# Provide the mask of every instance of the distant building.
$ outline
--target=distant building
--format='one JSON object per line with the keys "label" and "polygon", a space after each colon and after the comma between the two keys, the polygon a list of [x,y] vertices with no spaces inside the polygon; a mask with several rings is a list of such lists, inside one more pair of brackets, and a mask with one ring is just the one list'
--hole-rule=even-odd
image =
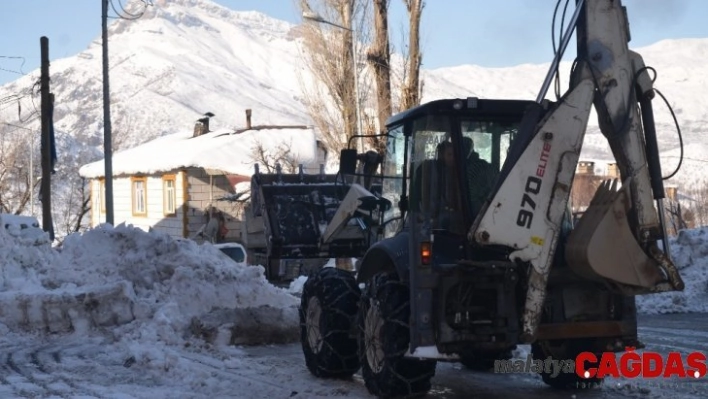
{"label": "distant building", "polygon": [[577,169],[577,173],[583,175],[593,175],[594,173],[595,162],[591,161],[579,161],[578,164]]}
{"label": "distant building", "polygon": [[[598,174],[596,171],[599,161],[595,161],[584,160],[578,162],[576,173],[571,190],[570,200],[572,213],[578,218],[586,211],[596,192],[601,183],[606,180],[621,178],[619,169],[617,163],[611,162],[606,164],[606,172]],[[665,184],[665,210],[669,226],[667,228],[671,234],[676,234],[676,231],[682,228],[691,227],[691,221],[685,221],[685,210],[682,209],[680,202],[684,199],[678,191],[678,186],[671,184]]]}
{"label": "distant building", "polygon": [[617,163],[608,163],[607,166],[607,176],[610,178],[620,178],[620,174],[619,167]]}
{"label": "distant building", "polygon": [[577,213],[584,212],[592,199],[597,189],[603,181],[608,177],[601,175],[595,173],[596,161],[579,161],[577,166],[575,178],[572,185],[570,199],[572,212]]}
{"label": "distant building", "polygon": [[[223,213],[228,231],[225,241],[241,241],[241,206],[234,201],[219,200],[236,196],[236,184],[250,182],[255,163],[260,163],[262,171],[265,166],[254,150],[261,147],[266,153],[265,157],[273,157],[278,154],[303,165],[305,173],[319,173],[319,165],[326,163],[326,153],[313,128],[305,126],[250,126],[250,112],[247,112],[247,127],[238,130],[226,129],[209,131],[209,117],[200,119],[195,125],[193,132],[183,132],[164,136],[114,155],[112,160],[113,176],[114,224],[124,223],[146,230],[163,231],[173,237],[193,238],[207,224],[207,213],[212,208]],[[94,227],[106,221],[104,160],[82,166],[79,173],[90,181],[90,226]],[[283,164],[284,173],[287,166]]]}

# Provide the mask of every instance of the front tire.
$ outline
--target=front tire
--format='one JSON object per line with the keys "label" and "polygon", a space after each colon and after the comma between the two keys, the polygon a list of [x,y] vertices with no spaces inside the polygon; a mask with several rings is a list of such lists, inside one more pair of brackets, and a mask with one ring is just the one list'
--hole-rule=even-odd
{"label": "front tire", "polygon": [[369,393],[382,398],[419,396],[427,393],[431,388],[431,380],[435,373],[437,361],[412,359],[403,357],[409,348],[410,339],[409,320],[410,314],[408,286],[400,281],[395,274],[381,273],[374,276],[368,284],[361,298],[358,322],[359,327],[358,340],[360,362],[362,369],[362,375]]}
{"label": "front tire", "polygon": [[323,378],[349,378],[360,368],[359,364],[357,342],[356,338],[351,336],[352,328],[356,320],[357,308],[361,293],[352,273],[334,268],[322,268],[308,279],[303,287],[299,312],[301,328],[301,342],[307,368],[313,375]]}

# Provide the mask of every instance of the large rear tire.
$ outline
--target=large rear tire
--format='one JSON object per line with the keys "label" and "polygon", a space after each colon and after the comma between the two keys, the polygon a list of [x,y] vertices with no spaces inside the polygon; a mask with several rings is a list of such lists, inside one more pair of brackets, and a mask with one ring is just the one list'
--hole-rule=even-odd
{"label": "large rear tire", "polygon": [[303,287],[299,312],[301,328],[301,342],[307,368],[315,376],[325,378],[349,378],[360,368],[358,356],[357,340],[352,334],[356,320],[357,309],[361,293],[352,273],[334,268],[323,268],[308,278]]}
{"label": "large rear tire", "polygon": [[[581,353],[587,351],[591,348],[591,341],[587,339],[569,339],[554,343],[547,341],[534,342],[531,347],[532,351],[532,357],[543,361],[550,357],[555,360],[563,361],[576,358]],[[553,388],[563,390],[586,390],[603,385],[604,379],[596,377],[583,378],[574,373],[560,373],[555,377],[550,373],[543,371],[539,373],[545,384]],[[594,367],[599,366],[595,363]]]}
{"label": "large rear tire", "polygon": [[412,359],[403,357],[409,348],[410,338],[409,322],[410,314],[408,286],[401,282],[394,273],[381,273],[374,276],[367,285],[361,298],[358,322],[359,328],[358,337],[359,355],[363,378],[368,392],[381,398],[423,396],[431,389],[431,380],[435,373],[437,361]]}

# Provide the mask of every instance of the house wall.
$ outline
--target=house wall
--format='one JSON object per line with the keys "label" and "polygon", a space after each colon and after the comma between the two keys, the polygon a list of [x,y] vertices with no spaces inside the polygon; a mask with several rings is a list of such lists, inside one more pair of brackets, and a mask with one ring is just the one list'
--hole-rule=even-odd
{"label": "house wall", "polygon": [[[114,221],[115,225],[123,223],[129,224],[147,231],[151,228],[155,230],[165,232],[174,237],[184,237],[184,214],[182,206],[185,198],[184,185],[184,173],[180,171],[172,171],[170,172],[144,176],[146,180],[146,215],[133,215],[133,203],[132,186],[133,176],[118,176],[113,179],[113,191]],[[106,222],[106,217],[103,198],[105,188],[102,179],[91,179],[91,228]],[[176,215],[165,215],[164,210],[163,176],[175,176]]]}
{"label": "house wall", "polygon": [[592,174],[583,174],[577,173],[572,185],[570,198],[573,212],[580,212],[585,210],[589,205],[596,192],[597,189],[606,177]]}
{"label": "house wall", "polygon": [[89,224],[91,228],[95,227],[100,224],[101,212],[101,200],[100,195],[103,179],[102,178],[98,179],[89,179],[89,192],[90,202],[89,207],[90,207],[88,216],[89,218]]}
{"label": "house wall", "polygon": [[[171,236],[197,239],[196,234],[207,222],[206,215],[210,205],[224,213],[228,231],[226,241],[233,242],[241,242],[241,225],[242,209],[240,204],[224,201],[217,201],[218,198],[231,194],[232,190],[226,177],[222,175],[209,176],[203,168],[190,168],[182,170],[177,170],[161,174],[145,175],[147,191],[147,215],[133,215],[132,183],[134,176],[116,176],[113,183],[114,199],[114,221],[116,225],[122,223],[131,224],[146,231],[150,229],[167,233]],[[105,207],[102,200],[105,190],[103,179],[91,179],[90,188],[91,201],[90,222],[92,228],[106,221]],[[174,175],[175,179],[176,200],[177,210],[175,215],[168,216],[164,214],[163,175]]]}
{"label": "house wall", "polygon": [[228,180],[224,175],[210,175],[202,168],[189,168],[186,172],[186,188],[188,193],[187,208],[187,225],[188,237],[196,239],[195,235],[207,222],[207,212],[211,206],[224,213],[228,232],[226,238],[226,242],[241,242],[241,232],[242,208],[239,204],[227,201],[218,201],[218,199],[233,193],[232,189]]}

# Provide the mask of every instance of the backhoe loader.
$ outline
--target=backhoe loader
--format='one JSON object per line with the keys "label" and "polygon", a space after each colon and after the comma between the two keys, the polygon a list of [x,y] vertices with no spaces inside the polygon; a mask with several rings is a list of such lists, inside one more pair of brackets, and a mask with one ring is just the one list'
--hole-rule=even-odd
{"label": "backhoe loader", "polygon": [[[422,394],[430,390],[438,361],[458,361],[474,368],[489,368],[493,361],[510,357],[517,344],[530,344],[534,358],[573,359],[582,352],[622,352],[628,347],[643,347],[638,341],[635,296],[684,289],[684,284],[671,259],[662,213],[664,192],[652,107],[653,81],[640,55],[628,48],[630,36],[626,10],[620,0],[577,0],[574,13],[536,101],[469,98],[436,100],[394,115],[387,122],[387,147],[379,173],[365,183],[352,183],[355,155],[342,151],[341,174],[350,191],[327,222],[327,231],[360,227],[374,243],[365,249],[355,273],[328,267],[313,273],[304,286],[300,310],[302,343],[306,365],[315,376],[347,378],[360,370],[369,392],[381,398]],[[621,179],[603,182],[577,224],[572,219],[568,199],[593,105],[620,171]],[[577,36],[577,58],[571,73],[569,89],[555,102],[544,99],[574,29]],[[566,373],[554,374],[541,370],[543,382],[555,388],[583,388],[599,385],[603,380]],[[376,207],[379,217],[361,222]]]}

